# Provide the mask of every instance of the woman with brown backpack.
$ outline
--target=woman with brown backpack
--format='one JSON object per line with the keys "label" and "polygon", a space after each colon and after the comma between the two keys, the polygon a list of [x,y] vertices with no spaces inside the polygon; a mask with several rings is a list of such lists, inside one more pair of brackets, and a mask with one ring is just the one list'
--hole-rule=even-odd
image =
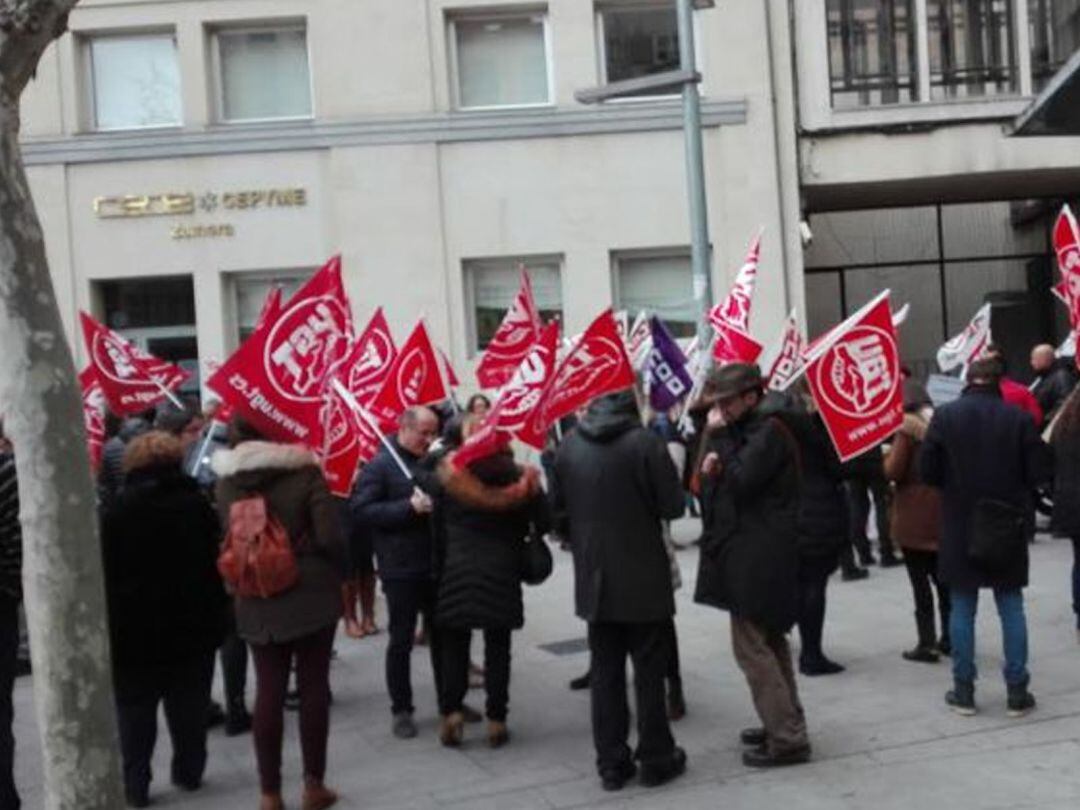
{"label": "woman with brown backpack", "polygon": [[324,785],[330,704],[329,667],[336,624],[340,618],[344,541],[339,506],[327,488],[315,456],[305,448],[266,441],[249,425],[236,419],[230,427],[230,449],[217,452],[212,463],[217,476],[217,505],[227,533],[218,566],[234,593],[238,633],[251,647],[256,675],[256,695],[253,728],[262,797],[260,810],[282,810],[281,781],[283,711],[291,664],[295,660],[300,699],[300,732],[304,779],[302,810],[321,810],[334,804],[338,796]]}

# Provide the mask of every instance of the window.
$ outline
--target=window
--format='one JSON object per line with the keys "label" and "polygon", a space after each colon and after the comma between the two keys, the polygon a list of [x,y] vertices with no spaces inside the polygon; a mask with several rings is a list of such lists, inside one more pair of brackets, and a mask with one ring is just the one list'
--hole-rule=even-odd
{"label": "window", "polygon": [[516,297],[520,284],[520,269],[524,266],[528,271],[536,304],[544,321],[562,317],[561,260],[557,257],[534,257],[497,259],[467,260],[463,263],[465,272],[467,304],[472,314],[471,331],[471,345],[479,351],[485,348],[497,330],[504,316]]}
{"label": "window", "polygon": [[827,0],[827,15],[831,97],[833,107],[838,109],[916,101],[918,92],[915,28],[913,21],[913,0]]}
{"label": "window", "polygon": [[1040,91],[1057,71],[1080,46],[1080,0],[1036,0],[1029,3],[1029,15],[1031,30],[1032,64],[1035,91]]}
{"label": "window", "polygon": [[551,103],[548,63],[548,36],[546,15],[542,13],[518,14],[458,18],[452,21],[452,49],[456,56],[457,106],[461,108],[482,108],[512,106],[543,105]]}
{"label": "window", "polygon": [[927,0],[931,95],[932,100],[940,100],[1006,94],[1016,90],[1016,73],[1013,52],[1013,0]]}
{"label": "window", "polygon": [[[674,3],[665,1],[601,7],[599,13],[604,74],[603,79],[607,83],[643,77],[679,69],[680,63],[677,18]],[[648,95],[651,91],[644,91],[638,95]]]}
{"label": "window", "polygon": [[219,119],[226,121],[245,121],[310,117],[312,112],[311,93],[306,32],[303,24],[287,27],[222,30],[216,33],[219,91]]}
{"label": "window", "polygon": [[616,309],[627,309],[632,319],[640,311],[660,317],[675,337],[691,337],[695,335],[698,315],[693,289],[691,260],[689,252],[613,254]]}
{"label": "window", "polygon": [[282,302],[286,303],[309,278],[310,273],[294,273],[292,274],[243,274],[236,276],[234,282],[236,322],[239,342],[244,341],[253,333],[268,295],[275,286],[282,290]]}
{"label": "window", "polygon": [[158,34],[92,37],[87,44],[92,91],[92,120],[94,128],[100,130],[116,130],[180,125],[182,118],[180,79],[174,35]]}

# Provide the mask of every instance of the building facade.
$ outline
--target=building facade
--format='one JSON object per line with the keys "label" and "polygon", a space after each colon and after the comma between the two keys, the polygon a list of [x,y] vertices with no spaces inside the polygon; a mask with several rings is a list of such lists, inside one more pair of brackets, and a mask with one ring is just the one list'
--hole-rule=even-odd
{"label": "building facade", "polygon": [[[521,263],[530,268],[541,310],[560,314],[572,335],[604,307],[652,310],[686,335],[694,323],[681,108],[677,97],[643,97],[585,107],[574,100],[575,90],[672,69],[679,59],[673,0],[83,0],[70,17],[70,31],[47,52],[23,104],[24,152],[66,324],[84,307],[157,354],[206,371],[230,353],[250,328],[272,283],[292,290],[331,254],[340,253],[358,322],[382,305],[399,335],[421,314],[461,371],[467,369],[512,299]],[[1011,139],[1008,125],[1078,44],[1080,0],[724,0],[696,13],[714,288],[722,295],[756,230],[766,228],[752,331],[768,344],[792,307],[818,332],[887,285],[914,306],[903,336],[905,354],[918,369],[928,368],[933,349],[988,297],[1002,305],[1001,323],[1037,323],[1040,335],[1054,337],[1047,227],[1052,208],[1080,189],[1080,146],[1066,139]]]}

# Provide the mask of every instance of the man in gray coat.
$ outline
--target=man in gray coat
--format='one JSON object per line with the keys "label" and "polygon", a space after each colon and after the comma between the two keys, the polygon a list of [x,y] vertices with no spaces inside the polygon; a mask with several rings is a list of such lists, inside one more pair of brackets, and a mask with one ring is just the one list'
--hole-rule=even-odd
{"label": "man in gray coat", "polygon": [[632,390],[599,398],[560,448],[555,460],[555,513],[562,535],[568,539],[574,554],[576,613],[589,624],[589,642],[592,659],[591,693],[593,733],[599,771],[605,790],[619,790],[637,771],[628,743],[629,711],[626,698],[626,658],[633,660],[639,740],[635,758],[641,763],[641,783],[657,787],[684,772],[687,758],[672,738],[664,698],[664,680],[671,655],[669,625],[675,610],[670,570],[662,534],[662,522],[681,517],[685,504],[680,480],[662,439],[643,427]]}

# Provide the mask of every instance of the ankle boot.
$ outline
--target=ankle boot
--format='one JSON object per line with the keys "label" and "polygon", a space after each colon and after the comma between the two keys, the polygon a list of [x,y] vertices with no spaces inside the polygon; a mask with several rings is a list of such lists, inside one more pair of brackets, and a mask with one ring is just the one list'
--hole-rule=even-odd
{"label": "ankle boot", "polygon": [[490,720],[488,724],[488,743],[491,748],[500,748],[508,743],[510,736],[506,723],[501,721]]}
{"label": "ankle boot", "polygon": [[460,746],[463,740],[465,719],[463,713],[459,711],[444,715],[441,720],[438,735],[439,739],[443,746],[448,747],[456,747]]}
{"label": "ankle boot", "polygon": [[1035,698],[1028,689],[1028,679],[1020,683],[1007,685],[1007,715],[1014,718],[1022,717],[1034,710],[1036,706]]}
{"label": "ankle boot", "polygon": [[944,698],[950,708],[957,713],[964,716],[972,716],[978,713],[974,698],[974,682],[955,679],[954,684],[954,689],[949,691]]}
{"label": "ankle boot", "polygon": [[324,810],[337,803],[338,795],[333,791],[326,787],[321,779],[306,778],[304,791],[301,804],[302,810]]}
{"label": "ankle boot", "polygon": [[905,660],[932,663],[936,663],[939,659],[935,638],[935,618],[933,613],[916,611],[914,615],[918,634],[918,645],[910,651],[905,651],[902,655]]}
{"label": "ankle boot", "polygon": [[260,799],[260,810],[284,810],[284,805],[282,797],[280,793],[275,793],[271,794],[263,793]]}

